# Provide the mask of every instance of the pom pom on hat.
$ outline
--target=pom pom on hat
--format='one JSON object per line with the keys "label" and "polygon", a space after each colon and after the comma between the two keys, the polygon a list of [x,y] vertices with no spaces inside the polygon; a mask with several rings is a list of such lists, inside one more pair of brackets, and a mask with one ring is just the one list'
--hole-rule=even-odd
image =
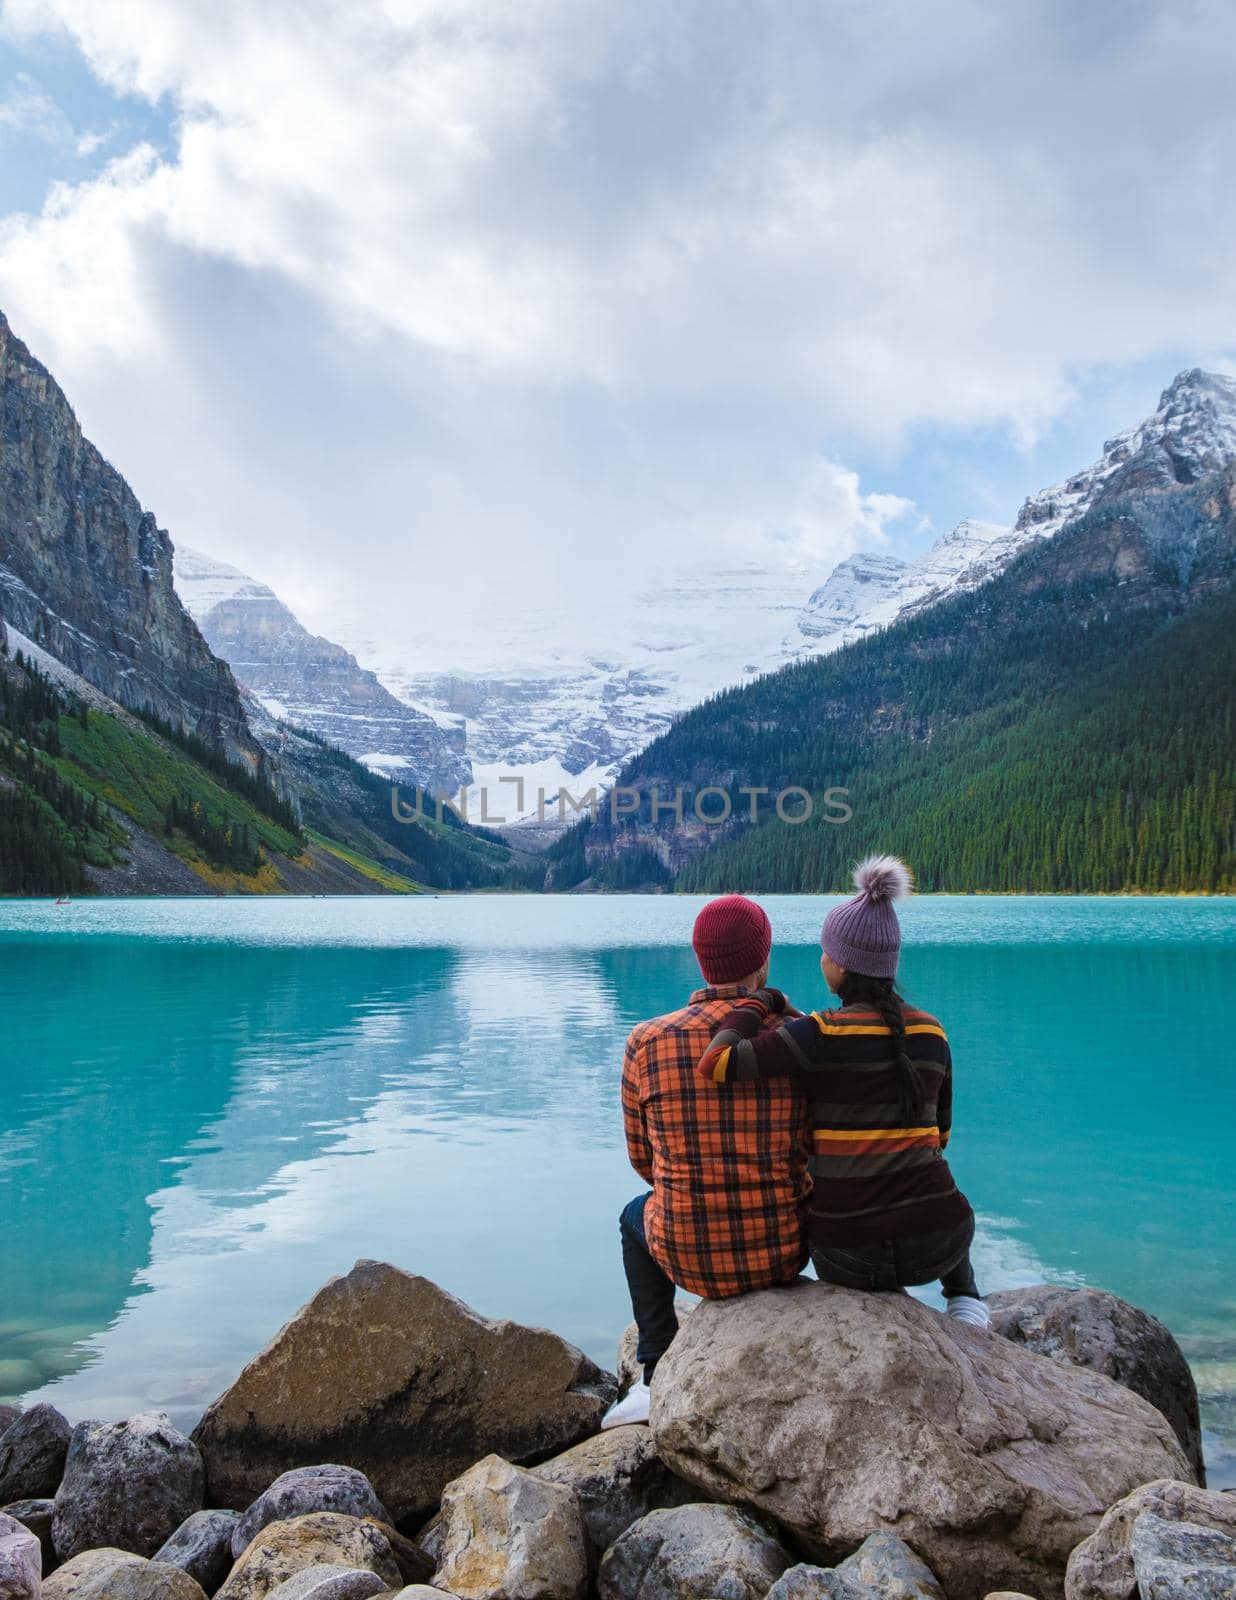
{"label": "pom pom on hat", "polygon": [[853,874],[855,888],[873,902],[891,901],[905,898],[913,891],[913,878],[910,868],[899,858],[889,855],[871,855],[856,865]]}

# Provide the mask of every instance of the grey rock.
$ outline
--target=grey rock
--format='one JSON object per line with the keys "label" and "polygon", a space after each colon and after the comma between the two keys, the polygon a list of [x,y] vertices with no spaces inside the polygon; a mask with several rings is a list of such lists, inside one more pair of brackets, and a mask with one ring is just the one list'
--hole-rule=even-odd
{"label": "grey rock", "polygon": [[631,1425],[602,1432],[531,1470],[537,1475],[569,1487],[576,1494],[582,1511],[590,1547],[596,1561],[626,1529],[650,1511],[699,1501],[699,1492],[671,1473],[656,1454],[649,1429],[642,1425]]}
{"label": "grey rock", "polygon": [[1094,1370],[1128,1387],[1157,1407],[1172,1425],[1200,1485],[1205,1483],[1198,1396],[1192,1372],[1175,1338],[1161,1321],[1111,1294],[1100,1290],[1040,1286],[996,1292],[987,1298],[993,1329],[1040,1355]]}
{"label": "grey rock", "polygon": [[303,1569],[270,1592],[272,1600],[331,1600],[370,1600],[371,1596],[391,1593],[378,1575],[367,1569],[354,1569],[327,1566]]}
{"label": "grey rock", "polygon": [[1215,1529],[1187,1521],[1169,1521],[1148,1512],[1137,1517],[1130,1540],[1130,1552],[1141,1600],[1236,1600],[1236,1538]]}
{"label": "grey rock", "polygon": [[54,1502],[51,1498],[34,1498],[13,1502],[0,1508],[3,1513],[19,1522],[38,1538],[42,1549],[44,1574],[49,1573],[56,1564],[52,1534],[52,1521]]}
{"label": "grey rock", "polygon": [[1210,1529],[1229,1539],[1236,1539],[1236,1494],[1201,1489],[1186,1482],[1162,1479],[1144,1484],[1109,1508],[1095,1531],[1074,1550],[1067,1566],[1066,1600],[1129,1600],[1138,1586],[1131,1545],[1136,1523],[1147,1515],[1159,1521],[1187,1523]]}
{"label": "grey rock", "polygon": [[807,1564],[800,1564],[786,1570],[768,1592],[767,1600],[870,1600],[866,1592],[860,1594],[834,1569],[827,1569]]}
{"label": "grey rock", "polygon": [[42,1561],[41,1547],[38,1538],[15,1519],[0,1512],[0,1600],[40,1600]]}
{"label": "grey rock", "polygon": [[209,1408],[194,1434],[205,1460],[211,1501],[241,1508],[259,1496],[280,1472],[329,1460],[362,1469],[397,1522],[434,1511],[445,1486],[490,1451],[513,1461],[540,1460],[593,1434],[616,1393],[616,1381],[554,1333],[486,1319],[429,1281],[383,1263],[362,1260],[347,1275],[330,1280],[243,1371],[232,1387]]}
{"label": "grey rock", "polygon": [[63,1479],[54,1501],[53,1538],[57,1553],[62,1560],[97,1547],[115,1547],[148,1557],[161,1547],[192,1513],[202,1507],[204,1480],[203,1467],[197,1448],[160,1413],[143,1413],[117,1423],[83,1422],[73,1432]]}
{"label": "grey rock", "polygon": [[351,1570],[362,1568],[374,1572],[388,1589],[397,1590],[404,1581],[388,1540],[376,1522],[332,1512],[316,1512],[292,1519],[269,1524],[261,1530],[232,1569],[215,1600],[260,1600],[305,1568],[335,1567]]}
{"label": "grey rock", "polygon": [[855,1553],[840,1564],[836,1570],[844,1582],[868,1591],[881,1600],[945,1600],[944,1592],[931,1569],[905,1542],[886,1531],[877,1531],[869,1536]]}
{"label": "grey rock", "polygon": [[61,1481],[72,1432],[71,1424],[53,1407],[43,1403],[36,1405],[13,1421],[0,1440],[0,1504],[11,1501],[54,1496]]}
{"label": "grey rock", "polygon": [[667,1467],[719,1499],[746,1504],[774,1518],[809,1556],[825,1566],[852,1551],[869,1533],[895,1519],[898,1533],[929,1563],[951,1600],[978,1600],[1001,1585],[1050,1598],[1060,1594],[1068,1555],[1114,1501],[1154,1475],[1188,1478],[1188,1463],[1166,1419],[1143,1399],[1099,1374],[1047,1361],[990,1332],[960,1325],[908,1296],[866,1294],[804,1281],[793,1287],[700,1303],[665,1356],[653,1388],[651,1426],[654,1444]]}
{"label": "grey rock", "polygon": [[442,1498],[443,1527],[441,1560],[432,1580],[435,1585],[467,1600],[583,1600],[589,1580],[585,1529],[578,1500],[570,1489],[490,1455],[448,1486]]}
{"label": "grey rock", "polygon": [[363,1518],[363,1522],[376,1528],[388,1540],[393,1558],[398,1568],[401,1580],[404,1585],[429,1582],[437,1565],[437,1560],[431,1560],[421,1547],[390,1524],[374,1518]]}
{"label": "grey rock", "polygon": [[289,1519],[316,1511],[331,1511],[360,1518],[369,1517],[388,1524],[391,1519],[366,1476],[355,1468],[331,1463],[291,1469],[280,1475],[240,1516],[232,1536],[232,1555],[238,1559],[257,1533],[270,1522]]}
{"label": "grey rock", "polygon": [[786,1550],[756,1517],[731,1505],[695,1504],[650,1513],[629,1528],[606,1553],[599,1568],[598,1591],[601,1600],[723,1600],[762,1600],[792,1562]]}
{"label": "grey rock", "polygon": [[110,1548],[85,1551],[65,1564],[43,1587],[43,1600],[206,1600],[202,1589],[185,1571],[173,1565],[152,1562],[128,1552]]}
{"label": "grey rock", "polygon": [[[0,1441],[2,1441],[6,1430],[23,1414],[20,1406],[5,1403],[0,1405]],[[3,619],[0,617],[0,643],[5,637]]]}
{"label": "grey rock", "polygon": [[224,1581],[232,1565],[232,1536],[239,1520],[238,1513],[228,1510],[214,1509],[196,1511],[185,1520],[156,1552],[152,1559],[158,1562],[179,1566],[193,1577],[208,1595],[214,1593]]}
{"label": "grey rock", "polygon": [[445,1519],[441,1509],[418,1531],[415,1537],[415,1545],[431,1563],[431,1571],[439,1566],[442,1555],[442,1546],[445,1529]]}
{"label": "grey rock", "polygon": [[418,1583],[409,1585],[399,1591],[394,1600],[441,1600],[445,1592],[431,1585]]}
{"label": "grey rock", "polygon": [[789,1569],[770,1590],[768,1600],[945,1600],[943,1592],[930,1568],[904,1542],[885,1531],[878,1531],[868,1537],[855,1553],[833,1569],[802,1565]]}

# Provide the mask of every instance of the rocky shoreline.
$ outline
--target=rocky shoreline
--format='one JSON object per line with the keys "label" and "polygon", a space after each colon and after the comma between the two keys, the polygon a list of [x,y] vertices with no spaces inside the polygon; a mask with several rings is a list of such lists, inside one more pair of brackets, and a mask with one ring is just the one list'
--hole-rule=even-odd
{"label": "rocky shoreline", "polygon": [[1028,1595],[1040,1600],[1236,1600],[1236,1494],[1204,1489],[1196,1390],[1178,1345],[1161,1322],[1099,1291],[1038,1288],[992,1296],[993,1332],[963,1327],[906,1296],[863,1295],[812,1282],[695,1308],[658,1372],[651,1424],[599,1431],[601,1417],[632,1370],[629,1336],[611,1376],[554,1333],[486,1319],[430,1282],[381,1263],[365,1262],[326,1284],[248,1365],[187,1438],[159,1414],[72,1425],[50,1405],[0,1409],[0,1600],[362,1600],[371,1595],[501,1600],[969,1600]]}

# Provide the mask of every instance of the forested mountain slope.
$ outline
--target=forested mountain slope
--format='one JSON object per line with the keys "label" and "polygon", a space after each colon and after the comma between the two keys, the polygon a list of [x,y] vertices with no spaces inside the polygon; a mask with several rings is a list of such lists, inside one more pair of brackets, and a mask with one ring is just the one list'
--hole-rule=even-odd
{"label": "forested mountain slope", "polygon": [[[601,821],[560,841],[553,869],[559,888],[574,879],[670,881],[682,889],[821,890],[845,887],[851,860],[874,848],[903,851],[929,889],[1051,891],[1230,890],[1236,882],[1233,834],[1236,775],[1231,709],[1236,667],[1236,471],[1230,468],[1196,485],[1112,492],[990,582],[818,661],[804,662],[717,697],[689,713],[629,766],[620,779],[644,797],[639,814],[616,827]],[[741,786],[809,789],[818,800],[812,820],[795,825],[776,819],[766,799],[755,827],[737,793]],[[692,819],[692,796],[708,784],[735,795],[735,815],[721,828]],[[651,790],[667,798],[680,784],[685,790],[684,819],[651,816]],[[831,786],[844,787],[854,816],[842,825],[818,798]]]}

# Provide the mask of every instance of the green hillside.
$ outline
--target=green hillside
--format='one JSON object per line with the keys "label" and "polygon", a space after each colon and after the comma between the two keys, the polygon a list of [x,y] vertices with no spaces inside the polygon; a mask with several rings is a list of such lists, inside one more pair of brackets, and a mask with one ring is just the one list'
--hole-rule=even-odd
{"label": "green hillside", "polygon": [[18,651],[11,660],[0,656],[0,894],[72,894],[92,891],[91,868],[104,873],[127,860],[133,829],[141,829],[215,892],[413,892],[426,887],[492,886],[501,883],[509,854],[504,845],[465,828],[429,819],[406,825],[392,819],[389,786],[338,751],[308,737],[294,777],[302,813],[264,777],[167,723],[88,707],[82,698],[54,684]]}
{"label": "green hillside", "polygon": [[[585,825],[561,839],[551,854],[557,885],[628,886],[633,878],[690,891],[813,892],[846,888],[853,859],[874,849],[899,851],[912,860],[924,888],[955,891],[1226,892],[1236,886],[1236,762],[1232,734],[1236,654],[1236,501],[1225,482],[1113,500],[1024,555],[1000,577],[822,659],[804,662],[718,696],[691,711],[628,766],[619,781],[645,796],[642,811],[623,825]],[[682,787],[687,818],[696,792],[714,784],[734,796],[735,816],[724,828],[693,828],[651,817],[648,796]],[[766,797],[752,826],[743,787],[808,789],[817,801],[812,820],[794,826],[778,819]],[[839,826],[820,799],[829,788],[844,787],[853,818]]]}
{"label": "green hillside", "polygon": [[847,771],[854,817],[843,827],[817,818],[795,827],[775,820],[686,865],[675,880],[679,889],[784,892],[847,888],[852,860],[872,850],[889,849],[912,860],[922,889],[1056,892],[1231,891],[1236,887],[1236,744],[1233,725],[1231,639],[1236,636],[1236,596],[1215,599],[1143,645],[1133,644],[1084,687],[1070,682],[1028,708],[1017,693],[977,717],[946,727],[931,741],[885,743]]}

